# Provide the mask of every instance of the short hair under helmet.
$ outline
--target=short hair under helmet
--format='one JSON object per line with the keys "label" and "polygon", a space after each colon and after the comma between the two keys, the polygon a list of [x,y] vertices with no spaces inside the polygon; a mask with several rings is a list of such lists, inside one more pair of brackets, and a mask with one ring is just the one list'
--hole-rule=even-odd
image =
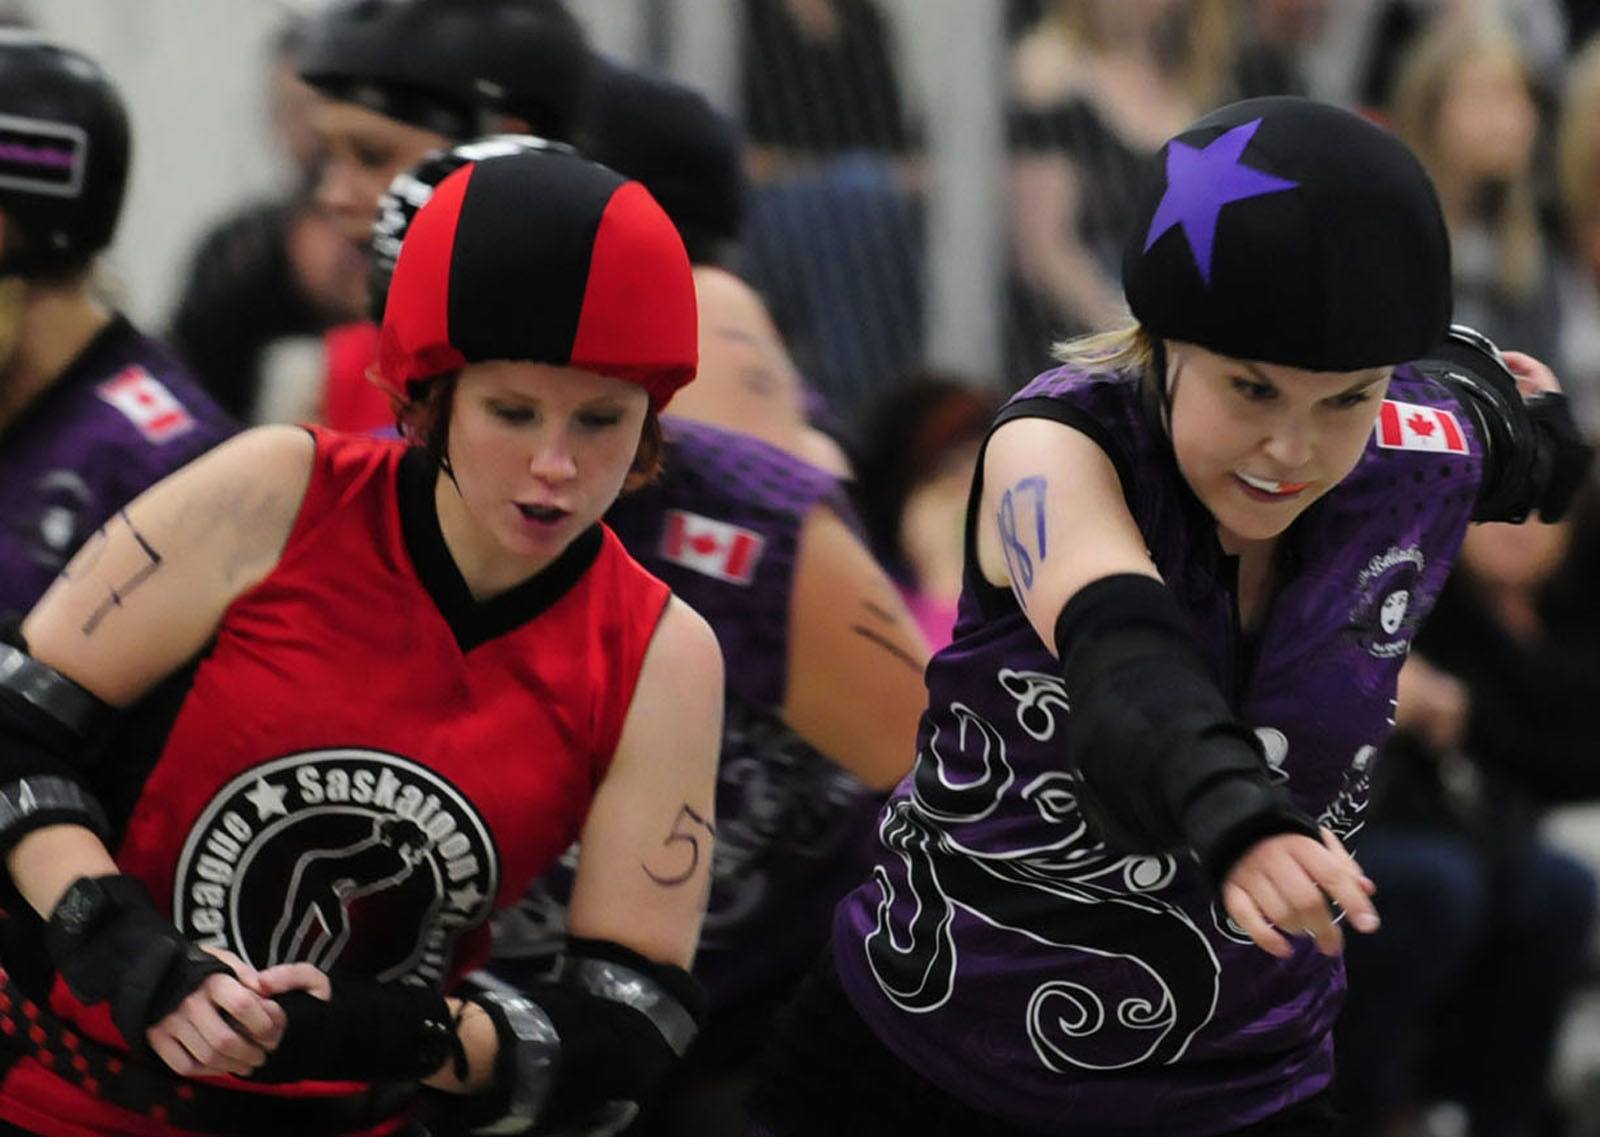
{"label": "short hair under helmet", "polygon": [[1156,337],[1194,343],[1223,355],[1323,371],[1351,371],[1415,360],[1440,341],[1449,327],[1452,304],[1449,241],[1435,189],[1414,154],[1392,134],[1353,113],[1307,99],[1276,97],[1237,102],[1207,115],[1165,144],[1143,193],[1123,262],[1123,288],[1134,317]]}
{"label": "short hair under helmet", "polygon": [[112,241],[121,209],[130,159],[130,136],[127,114],[119,94],[99,66],[83,54],[49,42],[30,32],[0,29],[0,206],[20,240],[8,240],[0,265],[0,273],[34,276],[77,270]]}
{"label": "short hair under helmet", "polygon": [[641,184],[564,150],[525,147],[473,159],[447,175],[420,206],[406,229],[387,293],[380,342],[377,379],[391,394],[405,402],[414,396],[413,385],[478,362],[509,360],[575,367],[642,385],[658,411],[696,373],[698,336],[694,280],[683,244],[667,216]]}
{"label": "short hair under helmet", "polygon": [[308,24],[298,63],[302,79],[332,99],[355,102],[376,112],[455,139],[471,138],[499,127],[493,116],[518,116],[539,134],[564,140],[573,131],[590,69],[590,54],[583,28],[560,0],[329,0]]}

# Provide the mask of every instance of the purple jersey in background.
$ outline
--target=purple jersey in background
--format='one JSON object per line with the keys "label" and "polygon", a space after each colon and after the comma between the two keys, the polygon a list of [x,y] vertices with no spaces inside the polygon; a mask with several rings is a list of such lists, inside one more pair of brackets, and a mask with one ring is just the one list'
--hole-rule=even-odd
{"label": "purple jersey in background", "polygon": [[236,427],[163,346],[140,333],[120,314],[99,332],[65,372],[0,433],[0,616],[26,614],[81,544],[133,497],[232,434]]}
{"label": "purple jersey in background", "polygon": [[[1287,961],[1270,957],[1228,920],[1189,855],[1121,856],[1085,832],[1065,740],[1067,707],[1058,665],[1005,589],[992,588],[977,574],[969,521],[967,577],[954,642],[931,662],[915,770],[894,793],[880,819],[877,867],[840,907],[835,927],[835,964],[850,1001],[881,1040],[922,1076],[980,1110],[1026,1128],[1075,1136],[1207,1137],[1246,1127],[1321,1091],[1333,1075],[1330,1032],[1344,988],[1342,960],[1322,956],[1305,937]],[[1481,444],[1451,394],[1410,367],[1398,368],[1368,450],[1352,474],[1296,521],[1283,537],[1284,576],[1258,637],[1240,636],[1235,597],[1236,562],[1217,543],[1216,524],[1184,483],[1161,427],[1142,411],[1137,379],[1057,370],[1032,381],[1001,415],[1054,417],[1086,433],[1110,454],[1152,559],[1190,617],[1214,676],[1244,723],[1253,728],[1300,806],[1347,841],[1362,824],[1373,753],[1391,729],[1398,669],[1458,550],[1481,477]]]}
{"label": "purple jersey in background", "polygon": [[[800,532],[805,519],[821,505],[851,516],[836,479],[766,443],[715,427],[670,417],[664,420],[668,445],[661,479],[620,499],[605,518],[633,555],[711,624],[726,659],[725,719],[716,804],[716,838],[709,905],[693,970],[709,994],[714,1013],[785,991],[813,961],[826,941],[833,907],[868,869],[873,815],[881,798],[789,730],[778,718],[787,683],[790,607]],[[526,970],[514,960],[553,956],[560,949],[573,862],[571,855],[514,912],[501,915],[496,927],[496,968],[511,977]]]}

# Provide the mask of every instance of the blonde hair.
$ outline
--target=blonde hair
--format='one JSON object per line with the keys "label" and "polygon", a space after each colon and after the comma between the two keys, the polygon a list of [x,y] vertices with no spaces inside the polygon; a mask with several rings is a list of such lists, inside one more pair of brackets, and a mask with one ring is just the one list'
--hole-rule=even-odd
{"label": "blonde hair", "polygon": [[1118,327],[1057,342],[1051,349],[1052,356],[1061,363],[1097,372],[1144,373],[1154,367],[1158,355],[1156,338],[1138,322],[1134,321]]}
{"label": "blonde hair", "polygon": [[[1500,27],[1481,23],[1442,22],[1413,46],[1402,61],[1394,95],[1391,119],[1397,134],[1411,146],[1437,185],[1445,182],[1447,170],[1437,142],[1440,120],[1451,82],[1465,64],[1484,57],[1510,63],[1532,99],[1530,76],[1525,59],[1515,39]],[[1530,171],[1525,169],[1511,179],[1508,195],[1494,220],[1493,233],[1497,248],[1498,288],[1507,298],[1524,299],[1536,285],[1543,263],[1535,192]]]}
{"label": "blonde hair", "polygon": [[1556,161],[1561,212],[1569,238],[1576,238],[1583,229],[1600,221],[1600,38],[1596,38],[1571,62],[1556,140]]}

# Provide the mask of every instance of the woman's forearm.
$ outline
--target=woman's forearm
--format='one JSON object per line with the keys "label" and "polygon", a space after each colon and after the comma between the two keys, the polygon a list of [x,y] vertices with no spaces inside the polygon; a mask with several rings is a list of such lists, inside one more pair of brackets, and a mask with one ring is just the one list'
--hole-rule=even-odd
{"label": "woman's forearm", "polygon": [[18,891],[42,918],[48,918],[65,891],[78,877],[112,875],[120,871],[105,845],[92,831],[79,825],[63,824],[47,826],[25,835],[7,855],[7,868]]}

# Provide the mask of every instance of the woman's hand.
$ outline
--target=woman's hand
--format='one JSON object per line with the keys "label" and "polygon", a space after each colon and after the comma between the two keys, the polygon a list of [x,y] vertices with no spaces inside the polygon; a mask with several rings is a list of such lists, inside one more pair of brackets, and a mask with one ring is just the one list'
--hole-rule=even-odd
{"label": "woman's hand", "polygon": [[1507,368],[1517,380],[1518,389],[1525,399],[1538,393],[1557,392],[1561,390],[1560,384],[1552,370],[1538,359],[1521,352],[1507,350],[1500,353]]}
{"label": "woman's hand", "polygon": [[1342,948],[1343,936],[1335,921],[1334,904],[1343,909],[1356,931],[1375,932],[1380,922],[1369,898],[1377,889],[1330,830],[1323,828],[1321,843],[1299,834],[1279,834],[1259,840],[1237,861],[1223,882],[1222,899],[1230,917],[1259,947],[1278,958],[1288,958],[1294,950],[1284,935],[1312,935],[1323,954],[1336,955]]}
{"label": "woman's hand", "polygon": [[1463,741],[1470,718],[1470,692],[1461,680],[1428,664],[1421,656],[1413,653],[1404,661],[1399,676],[1395,716],[1397,729],[1419,738],[1433,755],[1457,749]]}
{"label": "woman's hand", "polygon": [[260,972],[258,976],[258,992],[269,998],[293,991],[303,991],[322,1001],[330,1001],[332,988],[330,976],[312,964],[300,962],[276,965]]}
{"label": "woman's hand", "polygon": [[146,1031],[147,1044],[173,1072],[186,1077],[249,1075],[280,1042],[287,1019],[283,1011],[261,990],[261,974],[230,951],[208,948],[208,952],[232,969],[233,975],[212,974],[171,1012]]}

